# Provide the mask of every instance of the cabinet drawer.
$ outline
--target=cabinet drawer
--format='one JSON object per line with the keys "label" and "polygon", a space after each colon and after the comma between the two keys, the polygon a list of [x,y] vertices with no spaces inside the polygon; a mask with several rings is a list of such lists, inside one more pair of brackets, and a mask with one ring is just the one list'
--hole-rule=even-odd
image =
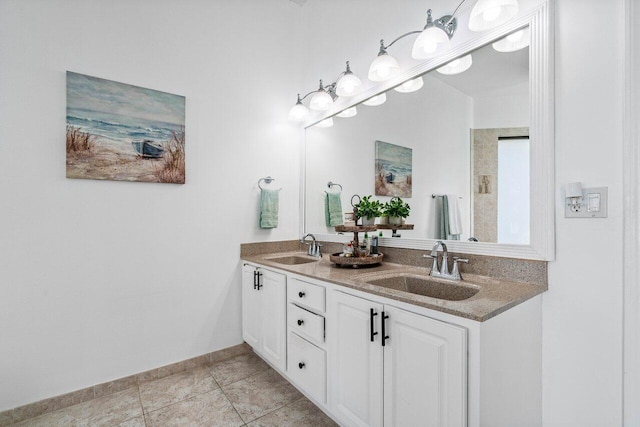
{"label": "cabinet drawer", "polygon": [[314,341],[318,343],[324,342],[325,332],[325,328],[324,317],[301,308],[289,302],[287,317],[289,326],[297,332],[307,336]]}
{"label": "cabinet drawer", "polygon": [[325,351],[317,347],[294,333],[290,332],[288,344],[288,372],[295,384],[305,391],[316,400],[321,403],[326,403],[326,360]]}
{"label": "cabinet drawer", "polygon": [[322,286],[316,285],[298,280],[299,279],[291,278],[288,284],[287,289],[288,300],[297,304],[308,308],[314,311],[321,313],[325,313],[325,288]]}

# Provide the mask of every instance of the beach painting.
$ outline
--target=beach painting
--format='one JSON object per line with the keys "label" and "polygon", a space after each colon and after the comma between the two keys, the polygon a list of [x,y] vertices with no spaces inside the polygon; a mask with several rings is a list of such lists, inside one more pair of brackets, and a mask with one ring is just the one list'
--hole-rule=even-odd
{"label": "beach painting", "polygon": [[396,145],[381,141],[375,141],[375,195],[381,196],[400,197],[408,198],[412,196],[412,149]]}
{"label": "beach painting", "polygon": [[66,178],[185,184],[185,97],[67,71],[66,153]]}

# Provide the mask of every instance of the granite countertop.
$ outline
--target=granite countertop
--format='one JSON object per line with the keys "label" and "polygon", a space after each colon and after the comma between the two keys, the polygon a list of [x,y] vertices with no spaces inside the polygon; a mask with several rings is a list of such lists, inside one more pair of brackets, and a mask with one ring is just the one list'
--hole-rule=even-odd
{"label": "granite countertop", "polygon": [[[382,279],[398,275],[428,277],[431,269],[384,262],[380,265],[361,268],[339,267],[329,261],[329,255],[325,255],[319,260],[296,250],[296,252],[282,252],[242,256],[244,260],[303,276],[355,289],[380,296],[482,322],[487,320],[529,299],[546,291],[548,287],[540,285],[502,280],[489,277],[462,273],[464,278],[460,282],[441,279],[434,281],[478,290],[476,294],[467,299],[456,301],[445,300],[411,293],[405,291],[374,285],[367,282],[377,279]],[[288,256],[298,256],[315,260],[306,264],[286,265],[272,260]]]}

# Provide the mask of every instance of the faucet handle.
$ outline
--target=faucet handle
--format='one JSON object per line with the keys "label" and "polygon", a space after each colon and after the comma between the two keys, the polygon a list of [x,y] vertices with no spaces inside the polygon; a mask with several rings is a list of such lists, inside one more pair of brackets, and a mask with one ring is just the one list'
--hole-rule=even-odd
{"label": "faucet handle", "polygon": [[437,273],[439,272],[438,261],[438,257],[436,253],[436,255],[430,254],[423,254],[423,258],[433,258],[433,263],[432,265],[430,274],[434,276],[434,272]]}
{"label": "faucet handle", "polygon": [[452,270],[451,275],[453,276],[454,280],[461,280],[462,278],[461,274],[459,270],[459,263],[469,263],[469,261],[470,260],[457,257],[452,258],[454,261]]}

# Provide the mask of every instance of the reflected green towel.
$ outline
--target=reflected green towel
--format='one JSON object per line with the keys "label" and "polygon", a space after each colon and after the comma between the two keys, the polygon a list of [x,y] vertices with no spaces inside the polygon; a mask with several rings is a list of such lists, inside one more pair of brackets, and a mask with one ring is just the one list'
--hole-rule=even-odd
{"label": "reflected green towel", "polygon": [[331,227],[343,224],[343,217],[341,203],[341,192],[326,192],[325,203],[325,210],[326,226]]}
{"label": "reflected green towel", "polygon": [[455,235],[451,234],[450,209],[449,211],[449,198],[446,194],[441,197],[442,203],[440,211],[440,239],[447,240],[460,240],[460,235],[458,234]]}
{"label": "reflected green towel", "polygon": [[264,229],[277,228],[278,224],[279,193],[279,190],[273,190],[261,189],[260,212],[260,217],[259,226]]}
{"label": "reflected green towel", "polygon": [[440,223],[440,229],[439,238],[444,240],[448,239],[449,232],[450,228],[449,223],[448,200],[448,197],[444,194],[441,198]]}

